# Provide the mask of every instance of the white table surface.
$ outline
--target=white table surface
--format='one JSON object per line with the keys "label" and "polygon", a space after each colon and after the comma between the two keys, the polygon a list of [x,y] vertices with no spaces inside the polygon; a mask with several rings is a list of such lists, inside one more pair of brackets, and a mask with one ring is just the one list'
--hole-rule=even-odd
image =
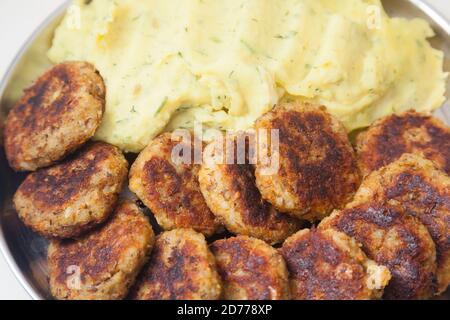
{"label": "white table surface", "polygon": [[[5,72],[7,68],[22,45],[33,31],[49,14],[66,0],[0,0],[0,41],[1,45],[0,54],[0,79]],[[0,254],[0,299],[31,299],[15,278],[9,269],[3,257]],[[446,16],[450,21],[450,5],[449,0],[428,0],[433,6]]]}

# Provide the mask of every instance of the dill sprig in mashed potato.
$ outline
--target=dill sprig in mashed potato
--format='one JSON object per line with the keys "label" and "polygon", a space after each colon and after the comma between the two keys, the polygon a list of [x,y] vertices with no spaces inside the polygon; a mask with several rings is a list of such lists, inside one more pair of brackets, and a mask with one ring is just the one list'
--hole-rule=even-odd
{"label": "dill sprig in mashed potato", "polygon": [[[107,85],[107,99],[105,117],[95,138],[117,145],[126,151],[137,152],[143,149],[151,139],[163,131],[178,128],[191,128],[197,121],[207,128],[238,130],[250,128],[258,117],[272,109],[273,105],[283,99],[296,99],[326,105],[331,113],[343,121],[349,131],[369,125],[375,120],[391,113],[413,108],[419,111],[430,111],[439,107],[444,101],[446,75],[443,71],[443,53],[433,49],[426,39],[433,36],[433,31],[425,21],[418,19],[389,18],[385,13],[379,0],[229,0],[94,0],[89,2],[75,1],[80,19],[78,26],[73,24],[73,16],[67,15],[57,30],[49,54],[50,59],[56,63],[67,60],[81,60],[93,63],[100,71]],[[370,14],[378,10],[380,14],[376,24],[372,26]]]}

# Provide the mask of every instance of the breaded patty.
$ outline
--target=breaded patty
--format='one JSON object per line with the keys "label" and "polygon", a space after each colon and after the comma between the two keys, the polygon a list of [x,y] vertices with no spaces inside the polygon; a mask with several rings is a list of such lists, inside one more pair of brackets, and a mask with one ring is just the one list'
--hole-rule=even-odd
{"label": "breaded patty", "polygon": [[324,107],[318,107],[297,103],[278,105],[274,110],[261,117],[256,123],[256,130],[279,130],[279,156],[280,166],[278,173],[271,175],[265,174],[264,168],[259,161],[256,167],[256,183],[263,197],[282,212],[286,212],[295,217],[312,221],[319,220],[331,213],[333,209],[340,208],[351,200],[360,183],[360,176],[354,152],[348,138],[346,130],[341,123],[332,117]]}
{"label": "breaded patty", "polygon": [[148,220],[133,202],[122,202],[115,210],[113,217],[103,226],[76,240],[51,241],[48,251],[48,262],[51,292],[55,298],[63,300],[110,300],[122,299],[126,297],[139,272],[148,259],[151,250],[154,243],[154,233]]}
{"label": "breaded patty", "polygon": [[[199,180],[202,193],[210,209],[230,232],[237,234],[251,236],[265,241],[271,244],[281,242],[299,229],[300,223],[287,215],[280,213],[268,202],[263,200],[255,182],[254,167],[247,163],[237,164],[237,152],[234,161],[216,161],[219,157],[217,152],[225,144],[233,145],[236,151],[237,141],[236,136],[228,136],[222,141],[217,141],[208,147],[209,150],[217,150],[211,153],[205,153],[203,163],[199,173]],[[229,153],[223,148],[223,160],[227,159]],[[248,153],[244,158],[248,158]]]}
{"label": "breaded patty", "polygon": [[15,208],[23,222],[35,231],[46,237],[69,238],[77,236],[106,220],[113,210],[127,176],[128,163],[119,149],[111,145],[99,142],[91,144],[69,159],[53,167],[41,169],[29,175],[19,187],[13,199]]}
{"label": "breaded patty", "polygon": [[372,259],[378,263],[389,268],[392,278],[384,293],[384,299],[428,299],[435,293],[436,252],[434,243],[425,226],[417,219],[404,213],[401,209],[392,206],[369,202],[364,204],[352,205],[346,209],[336,212],[321,222],[320,229],[331,229],[343,232],[349,236],[354,238],[363,245],[363,251]]}
{"label": "breaded patty", "polygon": [[381,297],[384,289],[390,279],[390,274],[387,268],[378,265],[367,257],[360,248],[358,243],[353,239],[340,232],[332,230],[314,230],[304,229],[287,239],[280,250],[287,264],[290,277],[291,297],[296,300],[358,300],[377,299]]}
{"label": "breaded patty", "polygon": [[437,267],[438,293],[445,292],[450,282],[450,177],[436,167],[432,162],[417,155],[405,154],[400,159],[381,169],[370,174],[364,181],[356,196],[357,201],[362,202],[372,199],[381,202],[399,206],[408,214],[418,218],[427,228],[436,245],[437,255]]}
{"label": "breaded patty", "polygon": [[290,300],[288,274],[284,260],[277,250],[261,240],[245,236],[236,237],[217,241],[211,245],[211,249],[216,259],[217,267],[223,283],[223,290],[222,297],[227,300]]}
{"label": "breaded patty", "polygon": [[[170,133],[165,133],[152,141],[140,154],[131,169],[129,187],[154,214],[160,226],[167,231],[177,228],[191,228],[208,236],[214,235],[220,224],[208,207],[201,193],[198,181],[198,173],[201,165],[193,163],[195,150],[193,141],[189,143],[174,139]],[[172,159],[172,153],[183,148],[191,152],[192,157],[186,157],[192,163],[176,163],[178,159]]]}
{"label": "breaded patty", "polygon": [[216,266],[214,257],[209,249],[204,236],[191,229],[175,229],[175,230],[164,232],[158,236],[149,262],[139,277],[136,285],[132,291],[131,298],[139,300],[216,300],[220,298],[221,290],[221,281]]}
{"label": "breaded patty", "polygon": [[439,120],[428,114],[420,113],[413,111],[409,111],[398,115],[391,115],[376,122],[366,131],[358,135],[356,141],[356,146],[358,157],[359,166],[364,175],[366,175],[400,158],[403,153],[412,153],[420,155],[431,160],[449,175],[450,173],[450,128]]}
{"label": "breaded patty", "polygon": [[38,79],[35,84],[25,91],[23,96],[10,112],[6,121],[4,136],[5,148],[10,165],[15,171],[31,171],[51,165],[60,160],[77,149],[92,137],[101,122],[105,105],[105,87],[102,78],[93,66],[84,62],[67,62],[55,66]]}

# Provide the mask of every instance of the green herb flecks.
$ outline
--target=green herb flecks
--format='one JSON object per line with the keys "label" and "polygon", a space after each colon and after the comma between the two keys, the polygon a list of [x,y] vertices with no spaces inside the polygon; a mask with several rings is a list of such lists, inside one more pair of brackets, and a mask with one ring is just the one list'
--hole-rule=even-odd
{"label": "green herb flecks", "polygon": [[279,34],[274,36],[276,39],[287,40],[285,39],[290,39],[294,37],[299,33],[295,31],[290,31],[290,32],[284,35]]}
{"label": "green herb flecks", "polygon": [[155,115],[158,115],[163,109],[166,105],[168,101],[168,97],[166,96],[158,108],[155,113]]}
{"label": "green herb flecks", "polygon": [[125,119],[118,120],[117,119],[116,124],[121,124],[129,121],[129,119],[127,118]]}
{"label": "green herb flecks", "polygon": [[133,18],[132,19],[133,22],[138,20],[142,17],[142,13],[141,15],[138,15]]}
{"label": "green herb flecks", "polygon": [[201,55],[206,57],[209,55],[207,53],[201,50],[196,50],[194,51]]}
{"label": "green herb flecks", "polygon": [[243,46],[247,48],[246,49],[252,53],[252,54],[256,54],[257,52],[250,44],[243,39],[240,40],[240,41]]}

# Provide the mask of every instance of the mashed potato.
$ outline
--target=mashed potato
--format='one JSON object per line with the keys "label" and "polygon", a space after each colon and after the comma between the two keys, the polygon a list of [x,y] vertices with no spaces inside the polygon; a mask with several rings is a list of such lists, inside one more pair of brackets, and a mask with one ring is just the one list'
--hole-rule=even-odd
{"label": "mashed potato", "polygon": [[409,20],[387,17],[379,0],[226,0],[114,0],[75,1],[56,33],[48,56],[54,63],[69,60],[86,60],[96,65],[107,83],[107,102],[104,120],[96,135],[97,139],[112,143],[127,151],[138,152],[156,135],[165,130],[182,127],[192,128],[194,122],[200,122],[207,128],[236,130],[251,128],[257,118],[269,110],[281,99],[297,99],[323,104],[351,130],[366,126],[382,116],[414,107],[419,111],[429,111],[440,106],[444,101],[446,75],[443,71],[443,53],[431,48],[426,39],[434,35],[428,23],[418,19]]}

